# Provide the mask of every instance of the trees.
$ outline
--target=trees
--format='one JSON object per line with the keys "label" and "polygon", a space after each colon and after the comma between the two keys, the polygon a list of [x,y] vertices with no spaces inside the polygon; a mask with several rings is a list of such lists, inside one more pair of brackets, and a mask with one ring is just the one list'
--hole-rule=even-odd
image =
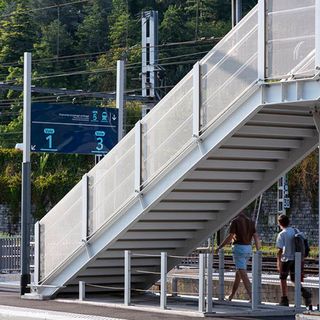
{"label": "trees", "polygon": [[108,50],[110,46],[108,39],[109,27],[108,14],[110,14],[112,8],[112,4],[111,0],[100,0],[96,1],[92,4],[84,6],[84,18],[82,22],[79,26],[76,33],[76,37],[78,40],[77,48],[78,52],[99,52]]}
{"label": "trees", "polygon": [[33,22],[30,13],[28,12],[29,8],[29,1],[20,0],[15,2],[16,4],[12,10],[8,3],[2,3],[5,12],[10,12],[0,20],[0,62],[1,64],[5,63],[16,62],[22,57],[25,51],[32,51],[34,41],[36,36]]}

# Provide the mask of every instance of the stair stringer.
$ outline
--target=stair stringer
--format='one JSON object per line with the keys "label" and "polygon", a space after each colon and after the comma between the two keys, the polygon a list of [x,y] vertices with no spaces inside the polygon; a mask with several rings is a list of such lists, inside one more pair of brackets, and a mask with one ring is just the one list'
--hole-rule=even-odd
{"label": "stair stringer", "polygon": [[[192,171],[202,159],[206,158],[212,150],[217,149],[242,126],[266,104],[300,104],[304,102],[306,107],[314,106],[319,98],[320,84],[313,80],[299,82],[299,90],[294,91],[298,94],[287,94],[291,92],[291,87],[298,86],[296,82],[276,84],[264,84],[258,87],[245,99],[240,100],[230,108],[203,133],[200,140],[195,140],[188,152],[179,158],[179,162],[175,162],[165,173],[161,173],[155,180],[143,189],[143,194],[138,195],[130,207],[125,209],[105,225],[95,234],[71,257],[42,282],[38,289],[38,293],[44,297],[51,297],[55,294],[70,280],[76,278],[77,274],[102,252],[110,247],[145,213],[152,209]],[[307,140],[301,148],[294,151],[288,161],[281,161],[272,175],[261,182],[256,182],[252,191],[247,191],[243,197],[232,206],[217,220],[210,224],[192,240],[187,241],[185,246],[176,252],[183,255],[189,252],[203,241],[207,236],[220,227],[255,198],[257,194],[266,189],[285,171],[289,169],[317,146],[318,142],[318,136]],[[283,99],[285,90],[286,94],[286,100]]]}

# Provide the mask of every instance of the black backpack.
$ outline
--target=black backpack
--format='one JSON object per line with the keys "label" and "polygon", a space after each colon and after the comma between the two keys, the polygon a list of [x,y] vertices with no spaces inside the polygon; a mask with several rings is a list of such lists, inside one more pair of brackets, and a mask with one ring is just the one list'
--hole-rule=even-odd
{"label": "black backpack", "polygon": [[295,233],[294,242],[295,248],[295,252],[301,252],[301,257],[303,258],[308,256],[310,252],[310,248],[308,242],[308,241],[302,232],[301,232],[296,228],[294,228]]}

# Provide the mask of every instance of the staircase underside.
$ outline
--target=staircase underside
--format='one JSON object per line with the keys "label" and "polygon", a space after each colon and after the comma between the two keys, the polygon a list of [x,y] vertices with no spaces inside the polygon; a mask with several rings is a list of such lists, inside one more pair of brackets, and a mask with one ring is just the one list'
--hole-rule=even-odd
{"label": "staircase underside", "polygon": [[[124,281],[124,250],[132,250],[132,288],[147,289],[159,278],[160,264],[160,252],[164,251],[173,256],[168,258],[168,270],[177,264],[181,256],[185,256],[226,223],[276,181],[279,176],[286,172],[318,146],[318,136],[311,110],[316,104],[318,100],[294,99],[290,102],[282,101],[276,105],[266,91],[264,97],[266,104],[257,108],[256,100],[252,99],[251,105],[256,105],[251,111],[237,110],[243,113],[242,118],[236,114],[232,115],[240,122],[228,130],[228,120],[221,124],[226,126],[224,139],[219,138],[219,127],[215,129],[217,133],[211,133],[211,139],[221,140],[209,151],[200,143],[197,147],[204,156],[174,183],[171,188],[155,201],[141,200],[141,213],[134,216],[128,216],[128,225],[117,230],[118,234],[97,253],[93,253],[91,258],[82,268],[66,281],[67,286],[61,292],[78,291],[78,281],[84,281],[89,284],[103,286],[100,288],[87,286],[87,291],[104,291],[122,290]],[[257,97],[261,98],[261,93],[256,93]],[[279,95],[284,96],[282,90]]]}

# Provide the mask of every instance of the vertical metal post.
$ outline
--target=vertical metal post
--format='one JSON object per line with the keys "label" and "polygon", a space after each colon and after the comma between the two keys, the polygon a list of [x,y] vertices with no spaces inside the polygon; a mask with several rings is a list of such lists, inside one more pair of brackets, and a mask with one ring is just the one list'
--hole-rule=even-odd
{"label": "vertical metal post", "polygon": [[118,60],[117,63],[117,76],[116,97],[116,106],[118,110],[118,142],[123,138],[124,134],[124,100],[125,80],[125,74],[124,61],[122,60]]}
{"label": "vertical metal post", "polygon": [[316,70],[320,70],[320,0],[315,0],[315,68]]}
{"label": "vertical metal post", "polygon": [[201,312],[205,312],[205,254],[201,254],[203,253],[199,254],[199,292],[198,311]]}
{"label": "vertical metal post", "polygon": [[302,259],[301,252],[296,252],[295,255],[295,308],[299,310],[301,307],[301,265]]}
{"label": "vertical metal post", "polygon": [[31,63],[32,59],[31,54],[26,52],[24,55],[24,89],[23,96],[24,94],[23,121],[23,152],[22,175],[22,188],[21,211],[21,236],[22,240],[21,249],[21,268],[20,291],[21,296],[31,291],[27,286],[30,282],[30,229],[31,207],[31,172],[30,151],[31,129],[31,79],[32,75],[31,72],[32,68]]}
{"label": "vertical metal post", "polygon": [[124,285],[125,285],[124,299],[124,303],[127,307],[128,306],[131,304],[131,251],[127,250],[124,253],[125,272],[124,277],[125,275],[125,281]]}
{"label": "vertical metal post", "polygon": [[[319,111],[316,107],[313,111],[313,119],[318,132],[318,248],[320,248],[320,115]],[[318,303],[320,307],[320,278],[319,276],[319,280]],[[320,254],[318,257],[319,275],[320,273]],[[320,5],[320,3],[319,5],[320,0],[316,0],[316,9],[318,5],[318,9]],[[318,20],[319,16],[315,19]]]}
{"label": "vertical metal post", "polygon": [[86,173],[82,178],[82,239],[85,243],[87,241],[88,233],[88,176]]}
{"label": "vertical metal post", "polygon": [[223,301],[224,299],[225,294],[224,289],[224,250],[222,249],[220,250],[219,251],[219,292],[218,297],[219,295],[219,301]]}
{"label": "vertical metal post", "polygon": [[232,27],[235,27],[239,22],[242,18],[242,0],[232,0],[231,4],[232,6]]}
{"label": "vertical metal post", "polygon": [[135,192],[140,193],[141,189],[142,179],[142,134],[141,129],[142,131],[142,126],[140,121],[138,121],[135,125]]}
{"label": "vertical metal post", "polygon": [[34,232],[34,282],[37,286],[39,284],[40,276],[40,224],[38,221],[35,223]]}
{"label": "vertical metal post", "polygon": [[167,253],[165,252],[161,252],[161,283],[160,302],[160,308],[162,309],[166,309],[167,305]]}
{"label": "vertical metal post", "polygon": [[252,271],[252,295],[251,299],[252,303],[252,310],[257,310],[259,306],[261,303],[261,253],[259,252],[255,252],[254,254],[253,252]]}
{"label": "vertical metal post", "polygon": [[213,257],[212,253],[207,253],[207,280],[206,284],[207,288],[206,293],[207,291],[207,297],[206,301],[207,301],[206,307],[206,311],[207,313],[211,313],[212,311],[212,285],[213,267]]}
{"label": "vertical metal post", "polygon": [[258,3],[258,78],[260,81],[264,81],[266,77],[266,4],[265,0],[259,0]]}
{"label": "vertical metal post", "polygon": [[79,281],[79,299],[80,301],[84,301],[86,296],[85,287],[85,282],[83,281]]}
{"label": "vertical metal post", "polygon": [[201,80],[201,75],[200,64],[198,61],[193,67],[193,136],[195,137],[199,137],[200,131],[200,114],[201,94],[201,90],[200,86]]}

